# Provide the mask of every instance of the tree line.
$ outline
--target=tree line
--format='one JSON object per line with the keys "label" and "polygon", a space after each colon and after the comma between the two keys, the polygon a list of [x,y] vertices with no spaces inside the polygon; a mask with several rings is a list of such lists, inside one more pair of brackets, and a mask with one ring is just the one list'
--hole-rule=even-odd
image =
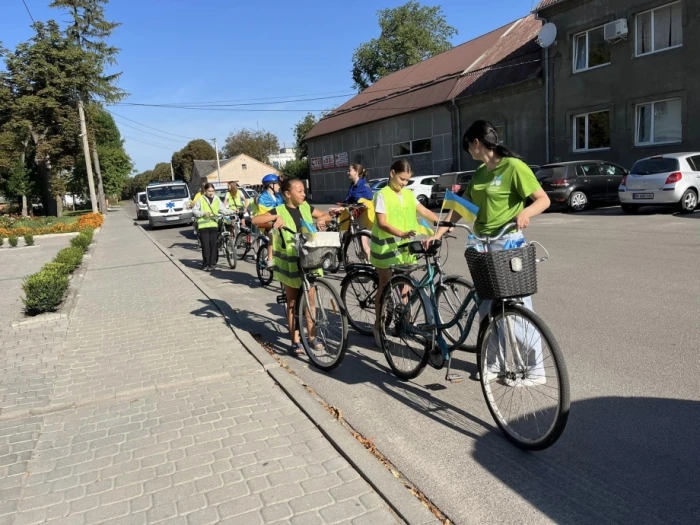
{"label": "tree line", "polygon": [[[22,202],[23,213],[27,213],[28,202],[39,199],[47,213],[61,215],[63,198],[67,193],[86,194],[88,168],[96,171],[99,194],[121,194],[132,170],[132,163],[123,146],[123,141],[111,115],[103,106],[123,100],[127,94],[116,85],[120,74],[106,71],[115,63],[119,50],[105,42],[119,24],[105,20],[104,8],[109,0],[52,0],[50,6],[69,18],[68,24],[62,28],[56,20],[38,21],[31,25],[34,35],[11,51],[0,46],[0,52],[5,68],[0,73],[0,190],[11,199]],[[84,106],[87,131],[87,141],[94,154],[86,159],[80,125],[79,106]]]}

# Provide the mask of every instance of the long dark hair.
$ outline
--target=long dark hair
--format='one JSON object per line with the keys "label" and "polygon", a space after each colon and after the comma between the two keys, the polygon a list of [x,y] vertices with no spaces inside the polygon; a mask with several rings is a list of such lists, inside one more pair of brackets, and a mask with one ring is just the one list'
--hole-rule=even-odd
{"label": "long dark hair", "polygon": [[469,144],[477,138],[483,146],[489,150],[493,151],[500,157],[508,157],[520,159],[520,155],[511,151],[499,143],[499,136],[493,124],[484,120],[477,120],[468,128],[463,137],[463,141],[462,146],[465,151],[469,151]]}
{"label": "long dark hair", "polygon": [[355,170],[360,178],[362,179],[366,179],[367,175],[367,171],[361,164],[357,163],[350,164],[350,168]]}

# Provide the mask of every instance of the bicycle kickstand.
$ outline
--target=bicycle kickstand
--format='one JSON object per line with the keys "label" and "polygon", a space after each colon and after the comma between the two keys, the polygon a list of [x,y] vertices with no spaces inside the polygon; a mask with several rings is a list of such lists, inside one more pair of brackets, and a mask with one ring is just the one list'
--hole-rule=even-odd
{"label": "bicycle kickstand", "polygon": [[451,373],[451,368],[452,352],[450,352],[447,364],[447,369],[445,379],[446,380],[452,383],[458,383],[462,382],[463,378],[461,374]]}

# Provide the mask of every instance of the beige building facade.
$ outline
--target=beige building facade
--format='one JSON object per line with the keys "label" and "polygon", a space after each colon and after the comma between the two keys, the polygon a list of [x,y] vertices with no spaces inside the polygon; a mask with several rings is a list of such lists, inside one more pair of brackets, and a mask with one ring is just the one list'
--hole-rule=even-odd
{"label": "beige building facade", "polygon": [[[245,154],[241,154],[230,159],[225,159],[220,161],[220,171],[221,169],[220,182],[236,181],[239,185],[243,185],[255,187],[261,185],[261,181],[264,176],[271,173],[278,175],[283,175],[280,171]],[[203,181],[214,182],[219,182],[219,176],[217,168],[216,161],[203,161],[195,160],[193,163],[192,176],[189,185],[191,191],[198,191]]]}

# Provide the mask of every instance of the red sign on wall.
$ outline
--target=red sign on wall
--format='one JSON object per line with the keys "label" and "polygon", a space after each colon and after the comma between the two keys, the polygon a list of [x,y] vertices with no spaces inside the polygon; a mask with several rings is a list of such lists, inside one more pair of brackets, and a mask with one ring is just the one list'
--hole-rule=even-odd
{"label": "red sign on wall", "polygon": [[323,169],[327,169],[335,167],[334,166],[334,157],[331,153],[331,155],[324,155],[323,158]]}
{"label": "red sign on wall", "polygon": [[338,167],[344,167],[348,166],[348,153],[346,152],[342,152],[344,153],[339,153],[335,154],[335,166]]}
{"label": "red sign on wall", "polygon": [[311,158],[311,170],[314,171],[322,170],[323,168],[323,161],[321,157],[314,157],[316,158]]}

